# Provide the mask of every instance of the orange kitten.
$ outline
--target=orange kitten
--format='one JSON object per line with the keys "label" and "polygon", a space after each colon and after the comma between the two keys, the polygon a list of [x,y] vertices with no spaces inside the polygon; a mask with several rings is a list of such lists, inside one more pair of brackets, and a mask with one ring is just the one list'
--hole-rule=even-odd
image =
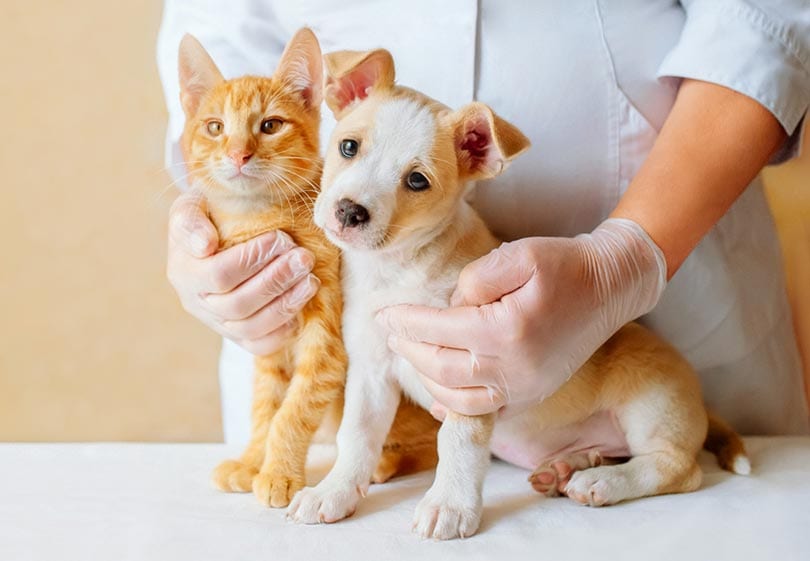
{"label": "orange kitten", "polygon": [[[330,404],[342,397],[347,361],[340,334],[342,306],[339,251],[312,222],[312,203],[318,191],[321,171],[318,142],[322,88],[322,64],[319,44],[311,30],[301,29],[286,48],[272,78],[246,76],[226,81],[199,41],[187,34],[180,44],[179,69],[182,103],[186,117],[182,145],[191,179],[203,189],[210,217],[219,233],[222,250],[270,230],[284,230],[299,245],[310,250],[316,257],[313,273],[321,280],[320,289],[298,316],[298,332],[287,347],[272,355],[256,357],[251,439],[240,459],[222,462],[214,472],[214,483],[221,491],[254,493],[263,504],[282,508],[305,483],[305,463],[309,445]],[[425,456],[422,449],[434,450],[438,424],[417,408],[404,405],[398,415],[398,429],[392,432],[374,481],[383,481],[395,474],[434,466],[436,454]]]}
{"label": "orange kitten", "polygon": [[222,463],[214,472],[214,483],[224,491],[252,491],[263,504],[283,508],[305,483],[304,467],[311,438],[321,422],[328,405],[342,394],[347,362],[340,331],[342,305],[339,276],[339,253],[312,223],[311,201],[316,193],[321,170],[318,148],[322,78],[321,50],[312,32],[305,28],[295,35],[283,55],[273,78],[248,76],[226,81],[199,42],[188,34],[181,41],[179,63],[181,99],[187,119],[182,143],[191,178],[203,189],[211,218],[220,235],[220,249],[225,249],[269,230],[284,230],[298,245],[311,250],[316,257],[313,273],[322,281],[317,294],[300,312],[298,332],[287,347],[272,355],[256,357],[251,441],[240,459]]}

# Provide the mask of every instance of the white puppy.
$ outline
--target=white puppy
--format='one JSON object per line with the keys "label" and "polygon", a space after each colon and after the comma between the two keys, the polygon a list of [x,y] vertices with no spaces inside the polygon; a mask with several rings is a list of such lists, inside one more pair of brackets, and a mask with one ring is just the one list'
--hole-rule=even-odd
{"label": "white puppy", "polygon": [[[433,401],[413,367],[388,349],[387,336],[374,319],[383,307],[405,303],[447,308],[462,267],[500,245],[464,198],[467,182],[495,176],[530,144],[523,134],[479,102],[454,111],[413,90],[394,85],[394,64],[387,50],[342,52],[327,54],[327,102],[339,121],[327,151],[321,191],[315,206],[315,221],[343,251],[344,339],[350,361],[343,419],[337,435],[338,455],[335,466],[319,485],[299,491],[289,508],[288,517],[304,523],[333,522],[351,515],[366,491],[402,395],[428,409]],[[445,539],[472,535],[479,527],[482,509],[482,488],[492,448],[500,457],[536,471],[530,479],[536,489],[550,496],[562,491],[581,503],[598,506],[645,495],[695,490],[702,477],[695,458],[706,437],[708,423],[697,380],[689,366],[673,349],[642,328],[633,324],[622,329],[559,391],[530,410],[508,420],[499,420],[493,439],[494,415],[471,417],[449,413],[438,436],[439,462],[434,483],[416,509],[414,528],[421,536]],[[576,430],[584,421],[596,418],[608,420],[609,430],[620,434],[622,445],[614,449],[576,448]],[[715,449],[723,453],[724,466],[743,458],[741,443],[728,428],[714,422]],[[609,457],[633,457],[627,464],[599,466]]]}

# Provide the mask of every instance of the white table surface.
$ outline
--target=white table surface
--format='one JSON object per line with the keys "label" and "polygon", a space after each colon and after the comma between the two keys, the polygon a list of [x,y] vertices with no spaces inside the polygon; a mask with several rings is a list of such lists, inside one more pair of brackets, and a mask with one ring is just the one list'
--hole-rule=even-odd
{"label": "white table surface", "polygon": [[[209,482],[210,469],[229,454],[223,445],[174,444],[0,444],[0,561],[53,560],[268,560],[381,561],[391,559],[462,560],[493,559],[498,560],[639,559],[810,561],[810,438],[748,438],[747,442],[755,472],[747,478],[721,472],[707,453],[702,458],[705,475],[703,487],[696,493],[648,498],[599,509],[580,506],[565,498],[545,499],[534,493],[525,479],[528,472],[494,461],[485,486],[484,522],[477,536],[449,543],[421,540],[410,532],[412,510],[432,479],[432,471],[373,487],[352,518],[334,525],[302,526],[285,521],[283,510],[264,509],[250,494],[235,495],[219,493]],[[331,447],[315,446],[310,455],[309,479],[316,481],[327,471],[332,455]]]}

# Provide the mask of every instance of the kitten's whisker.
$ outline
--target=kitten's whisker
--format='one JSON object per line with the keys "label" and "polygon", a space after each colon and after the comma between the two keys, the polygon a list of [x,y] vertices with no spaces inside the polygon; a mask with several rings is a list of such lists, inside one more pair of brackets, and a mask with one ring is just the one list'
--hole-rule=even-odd
{"label": "kitten's whisker", "polygon": [[170,183],[159,189],[159,191],[153,198],[152,204],[157,204],[163,197],[172,187],[177,186],[181,182],[188,178],[194,172],[189,172],[185,174],[174,179]]}
{"label": "kitten's whisker", "polygon": [[283,174],[279,174],[279,177],[283,182],[289,191],[295,199],[296,205],[300,205],[307,214],[311,215],[311,207],[312,203],[311,198],[300,189],[287,177]]}
{"label": "kitten's whisker", "polygon": [[291,227],[294,228],[295,224],[296,213],[286,189],[285,183],[286,181],[284,177],[278,174],[274,170],[269,170],[276,182],[275,186],[268,179],[267,184],[270,189],[279,191],[284,198],[289,208],[291,217]]}
{"label": "kitten's whisker", "polygon": [[299,178],[310,186],[319,191],[320,187],[318,183],[303,176],[294,171],[289,167],[282,164],[278,166],[285,172],[294,175]]}
{"label": "kitten's whisker", "polygon": [[272,159],[289,160],[300,160],[308,162],[316,163],[320,163],[319,159],[313,158],[294,156],[290,156],[274,155]]}

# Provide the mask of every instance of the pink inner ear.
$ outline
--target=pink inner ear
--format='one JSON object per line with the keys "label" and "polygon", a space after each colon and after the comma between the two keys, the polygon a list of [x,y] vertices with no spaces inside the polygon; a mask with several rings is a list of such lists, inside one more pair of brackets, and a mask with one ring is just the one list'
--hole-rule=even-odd
{"label": "pink inner ear", "polygon": [[306,87],[299,92],[306,106],[310,107],[313,106],[313,87]]}
{"label": "pink inner ear", "polygon": [[370,64],[364,65],[345,76],[335,81],[331,77],[329,81],[332,88],[331,94],[338,104],[341,110],[353,102],[365,99],[369,94],[378,77],[378,72],[375,65]]}
{"label": "pink inner ear", "polygon": [[488,122],[484,119],[473,121],[468,123],[463,137],[460,144],[460,149],[468,153],[470,157],[472,170],[476,170],[482,167],[486,167],[491,148],[491,137]]}
{"label": "pink inner ear", "polygon": [[474,160],[482,160],[486,157],[489,144],[488,138],[475,131],[470,131],[466,133],[461,145],[461,149],[467,151]]}

